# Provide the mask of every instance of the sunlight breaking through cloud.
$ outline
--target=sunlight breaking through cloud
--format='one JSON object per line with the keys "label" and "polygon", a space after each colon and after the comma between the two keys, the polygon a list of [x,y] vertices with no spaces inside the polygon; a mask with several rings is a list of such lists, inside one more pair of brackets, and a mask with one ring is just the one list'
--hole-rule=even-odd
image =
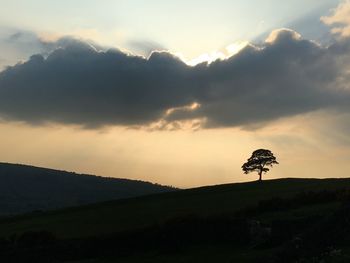
{"label": "sunlight breaking through cloud", "polygon": [[250,45],[251,44],[247,41],[239,41],[231,44],[227,46],[223,49],[222,50],[218,50],[208,53],[201,54],[201,55],[195,58],[188,60],[184,60],[187,64],[191,66],[195,66],[201,63],[205,63],[209,64],[217,60],[224,60],[229,58],[237,54],[248,45]]}

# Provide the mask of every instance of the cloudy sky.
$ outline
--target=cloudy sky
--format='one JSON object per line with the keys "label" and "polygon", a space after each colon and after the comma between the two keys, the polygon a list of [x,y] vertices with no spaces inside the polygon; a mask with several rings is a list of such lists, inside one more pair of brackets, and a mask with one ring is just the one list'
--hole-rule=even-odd
{"label": "cloudy sky", "polygon": [[182,1],[170,2],[154,0],[148,1],[80,1],[0,0],[0,161],[22,163],[86,173],[143,180],[182,187],[255,180],[257,175],[244,175],[239,168],[256,148],[268,148],[274,152],[280,163],[265,178],[296,177],[349,177],[350,162],[350,1],[325,0],[261,1]]}

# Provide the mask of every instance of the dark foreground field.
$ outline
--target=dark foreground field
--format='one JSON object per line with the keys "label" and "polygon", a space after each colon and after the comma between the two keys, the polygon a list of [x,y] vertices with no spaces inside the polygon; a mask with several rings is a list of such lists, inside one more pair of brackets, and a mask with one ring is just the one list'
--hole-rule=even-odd
{"label": "dark foreground field", "polygon": [[213,186],[103,203],[43,213],[36,213],[1,219],[0,224],[0,262],[229,262],[350,262],[350,179],[282,179],[269,181]]}

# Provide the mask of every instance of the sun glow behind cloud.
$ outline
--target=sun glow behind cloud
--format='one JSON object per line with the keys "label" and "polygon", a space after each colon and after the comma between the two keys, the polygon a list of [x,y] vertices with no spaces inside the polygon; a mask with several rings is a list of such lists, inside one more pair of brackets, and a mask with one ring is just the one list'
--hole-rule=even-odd
{"label": "sun glow behind cloud", "polygon": [[209,53],[205,53],[195,58],[188,60],[184,60],[188,65],[193,66],[194,66],[201,63],[207,63],[209,64],[217,60],[223,60],[235,55],[248,45],[249,45],[249,41],[239,41],[231,44],[225,47],[224,49],[220,50],[216,50]]}

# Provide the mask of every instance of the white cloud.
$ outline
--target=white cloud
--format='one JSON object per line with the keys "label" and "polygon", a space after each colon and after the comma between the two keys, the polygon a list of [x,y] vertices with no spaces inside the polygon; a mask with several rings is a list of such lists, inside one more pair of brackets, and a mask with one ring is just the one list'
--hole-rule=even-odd
{"label": "white cloud", "polygon": [[281,38],[281,36],[287,36],[287,38],[290,38],[296,40],[301,40],[301,35],[298,33],[290,29],[284,28],[280,28],[282,29],[277,29],[272,31],[266,39],[265,42],[268,43],[273,43],[278,39],[276,38]]}
{"label": "white cloud", "polygon": [[338,5],[338,7],[332,10],[332,14],[328,16],[321,17],[321,21],[322,21],[326,24],[332,26],[332,33],[340,35],[342,37],[350,37],[350,0],[347,0]]}

